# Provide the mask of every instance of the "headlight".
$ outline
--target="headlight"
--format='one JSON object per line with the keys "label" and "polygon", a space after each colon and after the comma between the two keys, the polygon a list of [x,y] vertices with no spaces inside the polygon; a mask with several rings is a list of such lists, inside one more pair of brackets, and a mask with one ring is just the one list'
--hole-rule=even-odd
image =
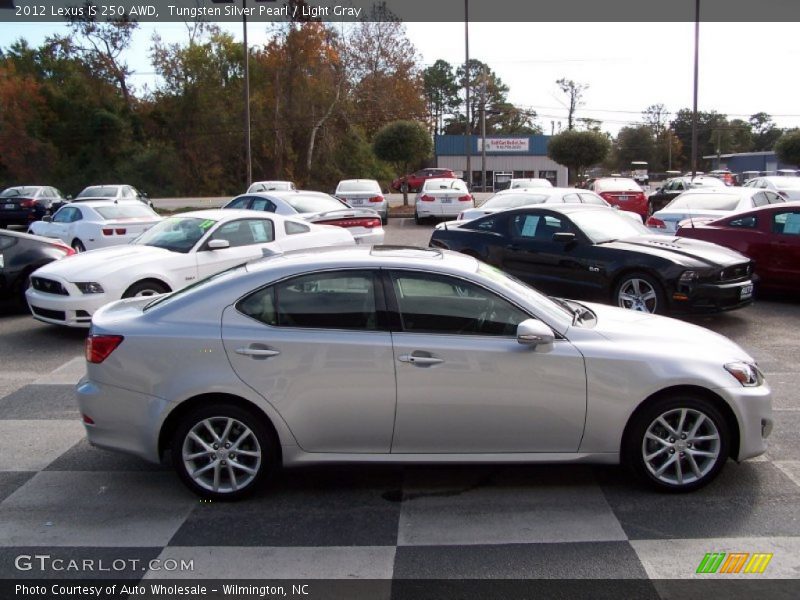
{"label": "headlight", "polygon": [[742,362],[727,363],[723,366],[743,387],[755,387],[761,385],[764,380],[762,374],[756,365],[752,363]]}
{"label": "headlight", "polygon": [[84,294],[97,294],[104,293],[104,290],[100,284],[95,282],[76,282],[75,286],[76,285],[80,291]]}
{"label": "headlight", "polygon": [[679,284],[690,284],[697,280],[698,276],[696,271],[687,270],[682,273],[679,279]]}

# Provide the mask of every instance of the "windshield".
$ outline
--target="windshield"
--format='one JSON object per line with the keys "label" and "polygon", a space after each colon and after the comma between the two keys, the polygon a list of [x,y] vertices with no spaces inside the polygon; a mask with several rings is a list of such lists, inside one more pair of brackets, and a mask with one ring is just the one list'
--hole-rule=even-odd
{"label": "windshield", "polygon": [[287,191],[293,189],[293,185],[291,182],[275,181],[267,181],[265,182],[257,182],[252,184],[247,191],[250,192],[277,191]]}
{"label": "windshield", "polygon": [[131,244],[151,246],[182,253],[188,253],[203,236],[217,221],[194,217],[183,217],[177,216],[163,220],[134,240]]}
{"label": "windshield", "polygon": [[486,201],[480,208],[513,208],[526,205],[539,204],[546,202],[548,196],[541,194],[497,194]]}
{"label": "windshield", "polygon": [[188,293],[208,285],[213,282],[223,279],[231,278],[240,272],[245,271],[247,265],[241,264],[229,268],[218,273],[213,274],[177,291],[168,294],[160,295],[154,300],[146,305],[143,309],[145,312],[154,307],[169,303],[175,299],[183,297]]}
{"label": "windshield", "polygon": [[89,197],[117,197],[118,186],[91,186],[86,188],[78,194],[76,198]]}
{"label": "windshield", "polygon": [[772,180],[778,189],[800,189],[800,177],[795,177],[785,176],[787,177],[782,177]]}
{"label": "windshield", "polygon": [[671,209],[710,210],[731,211],[735,209],[740,201],[741,197],[736,194],[714,194],[693,193],[689,194],[683,194],[674,199],[666,208]]}
{"label": "windshield", "polygon": [[478,266],[478,273],[490,279],[501,287],[524,297],[538,308],[548,317],[557,320],[563,320],[564,318],[573,319],[573,312],[566,307],[556,303],[551,299],[540,292],[511,275],[492,266],[479,261]]}
{"label": "windshield", "polygon": [[346,182],[340,182],[335,193],[352,192],[371,192],[380,193],[380,185],[375,181],[350,181]]}
{"label": "windshield", "polygon": [[513,179],[510,185],[510,189],[525,188],[552,187],[552,184],[548,180],[544,179]]}
{"label": "windshield", "polygon": [[3,191],[0,197],[7,198],[11,197],[28,196],[32,196],[36,194],[39,189],[38,187],[12,187],[14,188],[9,188]]}
{"label": "windshield", "polygon": [[573,212],[570,216],[575,225],[594,243],[601,243],[651,233],[641,222],[620,214],[615,210],[590,210]]}
{"label": "windshield", "polygon": [[104,220],[123,219],[148,218],[158,218],[159,215],[153,211],[148,207],[144,205],[112,205],[114,206],[94,207],[94,209]]}
{"label": "windshield", "polygon": [[346,206],[340,201],[334,197],[322,194],[318,195],[309,195],[297,194],[299,195],[282,196],[282,199],[286,201],[291,207],[299,213],[312,213],[346,209]]}

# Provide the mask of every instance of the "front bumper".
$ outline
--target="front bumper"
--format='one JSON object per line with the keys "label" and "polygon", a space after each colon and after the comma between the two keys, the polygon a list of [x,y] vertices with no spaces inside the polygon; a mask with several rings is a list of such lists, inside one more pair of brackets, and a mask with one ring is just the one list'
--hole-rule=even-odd
{"label": "front bumper", "polygon": [[763,454],[767,449],[767,439],[771,433],[774,425],[771,400],[772,394],[770,387],[765,383],[756,387],[742,387],[718,389],[715,391],[723,396],[734,411],[739,427],[739,445],[738,452],[734,449],[733,459],[740,461]]}
{"label": "front bumper", "polygon": [[169,405],[166,400],[125,389],[93,381],[86,377],[77,384],[76,395],[81,414],[90,417],[94,424],[84,424],[88,440],[93,446],[133,454],[151,462],[160,462],[158,446],[159,432]]}
{"label": "front bumper", "polygon": [[[697,283],[689,287],[676,290],[670,294],[669,302],[672,310],[676,312],[718,312],[737,309],[750,305],[753,301],[753,289],[754,285],[752,280],[727,283]],[[749,288],[750,292],[749,297],[745,292]]]}
{"label": "front bumper", "polygon": [[30,287],[26,292],[26,298],[33,317],[43,322],[71,327],[89,327],[91,323],[91,316],[101,307],[120,298],[107,291],[101,294],[82,294],[75,285],[62,280],[62,286],[69,291],[70,295],[64,295],[45,293]]}

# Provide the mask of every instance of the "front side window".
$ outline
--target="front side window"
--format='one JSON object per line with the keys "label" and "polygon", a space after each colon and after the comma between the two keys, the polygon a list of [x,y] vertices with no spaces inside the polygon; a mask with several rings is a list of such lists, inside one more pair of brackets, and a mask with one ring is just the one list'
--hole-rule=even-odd
{"label": "front side window", "polygon": [[348,272],[318,273],[293,278],[253,292],[237,304],[237,309],[244,314],[270,326],[373,331],[378,329],[375,276],[370,271],[346,271]]}
{"label": "front side window", "polygon": [[251,209],[254,210],[273,213],[276,211],[276,205],[271,201],[267,199],[263,198],[253,198]]}
{"label": "front side window", "polygon": [[274,227],[272,221],[265,219],[243,219],[224,224],[218,228],[212,235],[209,241],[214,240],[227,240],[231,248],[271,242],[274,241]]}
{"label": "front side window", "polygon": [[70,207],[64,207],[56,212],[52,220],[57,223],[67,223],[72,222],[73,218],[73,212],[77,212],[77,209]]}
{"label": "front side window", "polygon": [[568,230],[562,220],[552,215],[530,214],[520,214],[515,216],[510,220],[511,230],[511,234],[513,238],[520,238],[535,239],[538,241],[551,241],[555,233]]}
{"label": "front side window", "polygon": [[247,209],[251,198],[245,196],[235,199],[228,204],[225,208],[230,209]]}
{"label": "front side window", "polygon": [[749,229],[757,227],[758,221],[757,217],[754,215],[749,215],[736,218],[728,221],[728,226],[735,228]]}
{"label": "front side window", "polygon": [[516,336],[517,324],[531,317],[508,301],[477,285],[457,278],[429,273],[407,273],[399,271],[391,275],[403,331],[415,333],[432,333],[458,335]]}
{"label": "front side window", "polygon": [[782,212],[774,215],[772,228],[773,232],[784,235],[792,235],[796,236],[800,235],[800,212]]}

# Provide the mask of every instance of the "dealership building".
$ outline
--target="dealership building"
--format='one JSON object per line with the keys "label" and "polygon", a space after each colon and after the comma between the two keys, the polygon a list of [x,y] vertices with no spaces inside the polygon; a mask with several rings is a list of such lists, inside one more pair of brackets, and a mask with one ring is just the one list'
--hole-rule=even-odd
{"label": "dealership building", "polygon": [[[436,166],[463,173],[465,180],[469,181],[475,190],[481,187],[483,169],[485,168],[487,189],[494,190],[506,188],[511,178],[547,178],[554,186],[565,187],[568,182],[568,169],[547,157],[547,146],[551,136],[539,135],[507,136],[486,136],[485,141],[485,166],[482,162],[484,140],[481,136],[445,135],[436,135],[435,140]],[[467,154],[470,155],[471,178],[467,177]]]}

